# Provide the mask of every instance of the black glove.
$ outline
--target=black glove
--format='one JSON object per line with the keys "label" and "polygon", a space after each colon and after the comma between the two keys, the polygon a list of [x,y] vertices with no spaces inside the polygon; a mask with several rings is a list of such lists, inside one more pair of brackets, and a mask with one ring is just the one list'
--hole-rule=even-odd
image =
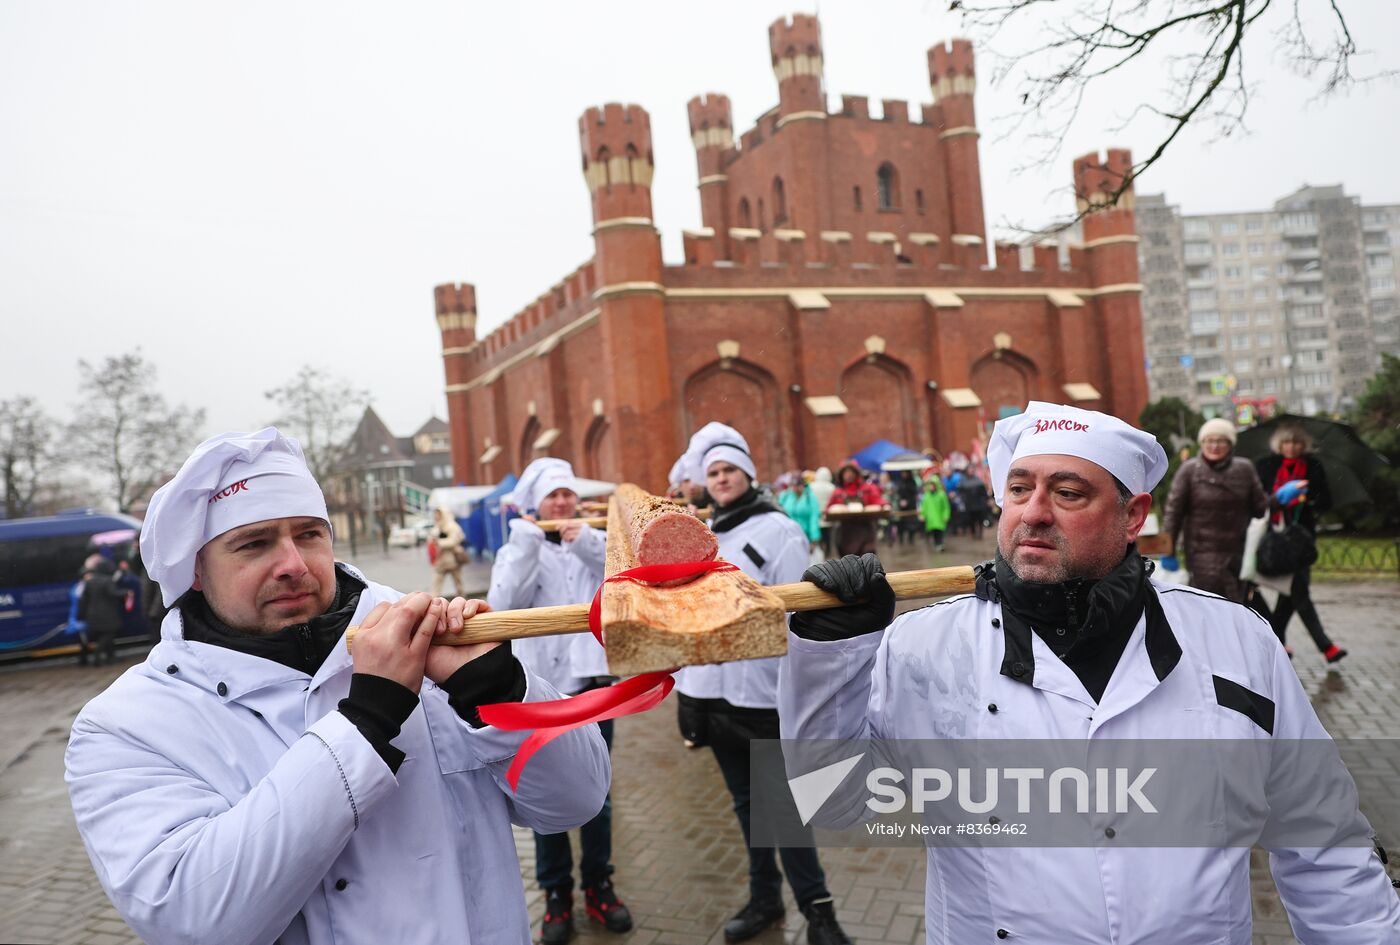
{"label": "black glove", "polygon": [[884,568],[875,554],[869,553],[862,556],[849,555],[810,566],[801,577],[834,595],[849,606],[794,613],[790,621],[791,630],[802,638],[817,641],[839,640],[884,630],[893,619],[896,602],[894,592],[886,580]]}

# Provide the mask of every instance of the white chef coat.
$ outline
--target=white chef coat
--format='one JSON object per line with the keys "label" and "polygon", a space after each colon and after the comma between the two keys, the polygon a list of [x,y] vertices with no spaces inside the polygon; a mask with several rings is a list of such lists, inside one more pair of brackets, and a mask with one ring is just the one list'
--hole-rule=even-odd
{"label": "white chef coat", "polygon": [[[563,734],[533,757],[514,792],[505,781],[505,772],[527,733],[470,727],[454,712],[444,691],[425,678],[419,703],[392,743],[407,755],[396,775],[336,705],[348,692],[353,663],[342,640],[312,677],[271,660],[185,638],[179,608],[167,614],[158,646],[80,711],[66,753],[66,777],[79,829],[100,882],[119,912],[146,943],[338,943],[351,942],[528,944],[531,940],[511,823],[552,834],[583,824],[601,808],[611,779],[608,752],[595,725]],[[351,622],[359,623],[376,604],[402,596],[387,587],[367,582]],[[526,702],[559,698],[552,686],[527,670]]]}
{"label": "white chef coat", "polygon": [[[797,582],[808,565],[808,541],[800,526],[782,511],[756,514],[729,530],[716,533],[720,557],[765,586]],[[777,706],[778,665],[784,657],[769,657],[682,668],[676,675],[676,691],[691,697],[706,699],[724,699],[734,706],[771,709]]]}
{"label": "white chef coat", "polygon": [[[780,683],[781,728],[784,739],[1327,739],[1285,653],[1264,622],[1244,607],[1194,589],[1153,581],[1170,632],[1148,636],[1146,618],[1140,618],[1101,699],[1096,705],[1072,670],[1033,633],[1018,643],[1001,623],[1001,603],[964,595],[900,616],[884,632],[819,643],[792,635]],[[1097,848],[929,848],[925,905],[927,942],[948,945],[999,940],[1046,945],[1248,945],[1252,940],[1248,848],[1125,848],[1106,844]],[[1336,846],[1329,850],[1272,849],[1272,871],[1299,940],[1307,945],[1379,945],[1400,942],[1400,904],[1373,849]],[[1274,702],[1272,735],[1243,713],[1220,705],[1213,677],[1222,677]],[[839,815],[818,814],[816,822],[846,827],[852,811]]]}
{"label": "white chef coat", "polygon": [[[605,578],[605,538],[603,532],[585,525],[572,542],[549,543],[543,530],[524,518],[511,519],[509,540],[499,551],[493,566],[487,601],[494,610],[503,610],[589,603]],[[589,632],[528,638],[513,641],[513,653],[563,693],[573,694],[585,687],[588,678],[608,675],[605,650]]]}

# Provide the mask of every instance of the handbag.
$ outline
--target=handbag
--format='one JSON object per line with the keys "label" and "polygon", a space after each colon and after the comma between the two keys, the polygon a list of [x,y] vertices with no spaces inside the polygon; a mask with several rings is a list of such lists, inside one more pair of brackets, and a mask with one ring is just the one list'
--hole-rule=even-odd
{"label": "handbag", "polygon": [[1262,516],[1251,520],[1246,532],[1245,544],[1239,577],[1243,581],[1256,582],[1259,575],[1257,567],[1258,553],[1259,546],[1264,536],[1270,529],[1270,518],[1267,512]]}
{"label": "handbag", "polygon": [[1311,566],[1319,556],[1313,534],[1298,522],[1298,512],[1295,511],[1293,522],[1270,528],[1260,539],[1257,555],[1256,568],[1259,574],[1266,577],[1275,577],[1291,574]]}

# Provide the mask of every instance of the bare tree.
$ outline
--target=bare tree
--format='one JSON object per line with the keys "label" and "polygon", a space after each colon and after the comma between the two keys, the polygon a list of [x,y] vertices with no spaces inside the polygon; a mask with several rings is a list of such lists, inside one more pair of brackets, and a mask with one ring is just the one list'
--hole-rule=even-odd
{"label": "bare tree", "polygon": [[33,398],[24,396],[0,402],[0,482],[3,486],[5,516],[9,519],[34,514],[37,495],[57,471],[57,464],[53,452],[54,421],[42,410]]}
{"label": "bare tree", "polygon": [[[1187,127],[1212,124],[1219,137],[1243,130],[1254,87],[1251,77],[1262,44],[1272,42],[1274,56],[1316,83],[1320,97],[1381,76],[1395,77],[1394,70],[1359,76],[1352,68],[1360,53],[1342,8],[1355,0],[951,0],[950,9],[961,12],[965,29],[992,51],[994,84],[1009,83],[1016,89],[1024,108],[1010,118],[1010,132],[1028,148],[1028,163],[1043,163],[1057,156],[1066,133],[1079,116],[1090,87],[1116,81],[1134,81],[1155,73],[1163,82],[1156,91],[1141,80],[1142,101],[1122,122],[1146,113],[1160,118],[1162,129],[1148,151],[1128,172],[1116,175],[1116,187],[1107,197],[1111,206],[1172,146]],[[998,50],[997,43],[1015,26],[1038,38],[1019,50]]]}
{"label": "bare tree", "polygon": [[67,435],[73,458],[86,463],[91,471],[109,480],[120,512],[127,512],[151,494],[175,469],[193,445],[204,420],[204,411],[181,405],[170,407],[156,388],[157,369],[138,350],[106,359],[100,366],[79,360],[81,401]]}
{"label": "bare tree", "polygon": [[310,470],[324,489],[369,398],[368,392],[355,387],[349,382],[316,367],[304,366],[289,383],[266,392],[265,396],[277,405],[278,417],[274,422],[283,432],[296,436],[301,444]]}

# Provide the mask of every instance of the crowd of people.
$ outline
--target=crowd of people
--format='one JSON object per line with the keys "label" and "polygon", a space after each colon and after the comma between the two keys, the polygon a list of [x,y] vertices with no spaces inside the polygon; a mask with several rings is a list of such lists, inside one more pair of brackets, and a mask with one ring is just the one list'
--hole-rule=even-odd
{"label": "crowd of people", "polygon": [[[64,761],[73,811],[100,884],[145,942],[532,942],[511,825],[535,831],[536,877],[546,902],[540,940],[559,945],[575,935],[575,865],[586,916],[614,934],[631,930],[635,919],[613,882],[611,757],[616,745],[612,720],[558,728],[536,753],[532,733],[493,726],[489,709],[572,699],[614,685],[602,645],[585,633],[446,647],[432,644],[486,611],[587,603],[604,580],[606,535],[577,518],[579,486],[567,461],[540,458],[524,470],[509,500],[519,512],[494,563],[487,601],[399,593],[335,558],[324,497],[295,442],[270,429],[206,440],[152,500],[141,534],[143,556],[168,608],[157,647],[78,714]],[[791,616],[787,655],[695,666],[674,673],[680,751],[708,749],[730,797],[748,859],[748,888],[721,933],[727,943],[752,939],[783,920],[785,881],[814,945],[850,943],[810,831],[791,846],[753,845],[755,739],[1212,739],[1224,730],[1267,751],[1280,740],[1327,738],[1276,639],[1243,604],[1259,607],[1242,572],[1249,515],[1309,530],[1327,503],[1321,465],[1297,430],[1279,436],[1277,456],[1255,467],[1233,457],[1234,429],[1207,423],[1200,455],[1177,474],[1165,522],[1206,594],[1157,580],[1135,547],[1168,460],[1155,439],[1116,417],[1037,402],[995,425],[984,463],[880,477],[851,464],[786,476],[774,495],[740,432],[717,422],[698,429],[671,471],[674,492],[707,513],[722,558],[763,585],[813,581],[841,604]],[[1162,849],[1115,845],[1111,827],[1097,845],[930,847],[925,915],[930,941],[1217,941],[1240,945],[1250,940],[1249,845]],[[1350,843],[1319,848],[1273,843],[1273,876],[1301,940],[1372,945],[1400,941],[1400,903],[1374,850]],[[976,591],[900,616],[875,548],[880,528],[895,542],[923,533],[938,548],[948,532],[996,530],[996,558],[977,570]],[[1345,811],[1338,835],[1372,837],[1339,759],[1323,772]],[[1271,614],[1277,629],[1296,609],[1324,647],[1303,567]],[[799,819],[789,792],[770,798],[791,821],[836,826],[846,814],[823,807]],[[1286,818],[1299,801],[1271,779],[1266,808]],[[439,520],[439,555],[452,550],[452,523]]]}
{"label": "crowd of people", "polygon": [[[829,467],[785,472],[774,479],[771,487],[780,506],[801,525],[809,541],[813,562],[837,555],[876,552],[879,544],[913,544],[921,540],[938,552],[945,550],[947,536],[966,535],[980,540],[984,529],[994,525],[998,511],[989,499],[985,463],[977,470],[965,459],[938,459],[932,450],[925,469],[885,471],[864,469],[852,458],[840,464],[834,477]],[[683,491],[673,478],[672,494],[680,498]]]}

